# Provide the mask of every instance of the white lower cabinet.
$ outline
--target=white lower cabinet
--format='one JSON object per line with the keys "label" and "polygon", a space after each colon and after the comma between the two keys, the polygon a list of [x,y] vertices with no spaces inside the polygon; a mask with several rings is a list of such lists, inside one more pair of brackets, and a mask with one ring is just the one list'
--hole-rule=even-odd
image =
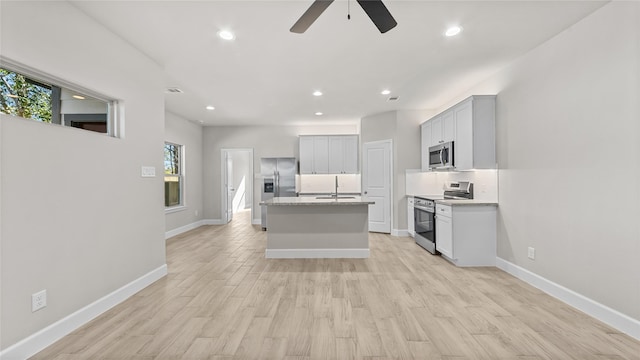
{"label": "white lower cabinet", "polygon": [[496,215],[497,209],[495,205],[456,205],[452,206],[436,204],[436,248],[442,255],[446,259],[458,266],[496,266]]}
{"label": "white lower cabinet", "polygon": [[412,196],[408,196],[407,199],[407,226],[408,232],[411,237],[415,237],[415,228],[414,207],[414,197]]}
{"label": "white lower cabinet", "polygon": [[450,259],[454,259],[453,238],[453,225],[451,215],[451,206],[436,205],[436,249],[443,255]]}

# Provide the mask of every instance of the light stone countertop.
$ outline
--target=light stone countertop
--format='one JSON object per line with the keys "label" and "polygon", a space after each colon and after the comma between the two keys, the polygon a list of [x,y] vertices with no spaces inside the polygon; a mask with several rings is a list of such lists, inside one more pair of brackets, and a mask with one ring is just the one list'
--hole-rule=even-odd
{"label": "light stone countertop", "polygon": [[480,205],[487,205],[498,206],[498,203],[494,201],[480,200],[436,200],[435,203],[438,204],[452,206],[459,206]]}
{"label": "light stone countertop", "polygon": [[336,199],[318,199],[314,196],[290,197],[279,197],[260,202],[260,205],[274,206],[293,205],[297,206],[318,205],[339,205],[343,206],[348,205],[368,205],[376,203],[364,197],[358,196],[348,196],[351,198],[341,198],[348,195],[340,195],[340,198]]}
{"label": "light stone countertop", "polygon": [[498,202],[494,201],[473,199],[474,200],[456,200],[444,199],[444,195],[406,195],[409,196],[427,198],[433,200],[437,204],[445,205],[450,206],[459,206],[482,205],[487,205],[498,206]]}

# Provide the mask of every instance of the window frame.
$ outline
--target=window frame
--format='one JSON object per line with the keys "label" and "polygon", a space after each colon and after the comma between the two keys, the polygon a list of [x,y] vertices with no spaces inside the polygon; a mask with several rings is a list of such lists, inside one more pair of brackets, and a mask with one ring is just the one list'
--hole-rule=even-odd
{"label": "window frame", "polygon": [[186,209],[186,201],[185,196],[186,192],[185,169],[185,145],[170,141],[164,141],[164,148],[168,145],[174,146],[178,148],[178,174],[169,174],[165,173],[166,165],[163,166],[163,174],[164,178],[163,184],[164,182],[166,188],[167,179],[166,181],[167,176],[177,176],[179,185],[179,203],[175,205],[166,206],[166,189],[165,192],[165,213],[170,213],[180,211]]}
{"label": "window frame", "polygon": [[33,81],[49,86],[67,90],[87,96],[105,103],[107,107],[107,133],[91,131],[76,127],[65,125],[62,121],[60,124],[54,123],[46,123],[35,119],[27,118],[5,114],[4,115],[41,123],[49,125],[61,126],[67,128],[74,128],[88,133],[92,133],[117,138],[123,138],[124,133],[123,114],[123,109],[121,101],[104,95],[94,91],[25,65],[19,63],[4,56],[0,55],[0,67],[9,71],[17,73]]}

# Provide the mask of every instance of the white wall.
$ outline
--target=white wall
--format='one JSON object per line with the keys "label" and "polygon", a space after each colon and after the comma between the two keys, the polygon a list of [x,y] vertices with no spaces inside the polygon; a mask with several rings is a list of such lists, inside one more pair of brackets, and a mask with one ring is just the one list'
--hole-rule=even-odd
{"label": "white wall", "polygon": [[325,126],[217,126],[204,128],[204,185],[204,216],[206,220],[221,221],[221,176],[220,153],[221,149],[254,148],[254,173],[253,220],[259,222],[261,213],[259,204],[261,192],[260,161],[261,157],[295,157],[299,159],[299,135],[344,134],[357,134],[359,129],[357,125],[329,125]]}
{"label": "white wall", "polygon": [[[124,104],[125,138],[115,138],[87,131],[1,115],[1,219],[1,331],[0,348],[4,349],[165,264],[163,186],[161,177],[141,178],[141,166],[153,166],[161,174],[164,127],[164,112],[162,74],[158,66],[65,2],[1,2],[0,32],[3,56],[54,76],[121,100]],[[31,313],[31,293],[47,289],[47,308]],[[25,19],[38,26],[24,26]]]}
{"label": "white wall", "polygon": [[185,156],[183,165],[185,174],[184,203],[184,207],[177,211],[166,213],[165,220],[165,231],[169,232],[176,229],[196,223],[203,219],[203,203],[202,199],[203,179],[203,131],[201,126],[170,112],[165,112],[165,140],[183,146]]}
{"label": "white wall", "polygon": [[420,124],[433,116],[436,112],[429,110],[404,110],[402,111],[392,111],[365,117],[361,119],[361,144],[369,142],[391,139],[393,143],[393,183],[392,196],[393,212],[391,226],[393,234],[405,229],[407,224],[407,211],[405,183],[405,173],[407,169],[420,168]]}
{"label": "white wall", "polygon": [[[497,94],[497,151],[499,168],[499,193],[498,256],[530,271],[640,321],[640,192],[640,67],[640,2],[612,2],[541,46],[535,49],[490,79],[443,105],[442,110],[472,94]],[[527,246],[536,248],[536,261],[527,259]]]}

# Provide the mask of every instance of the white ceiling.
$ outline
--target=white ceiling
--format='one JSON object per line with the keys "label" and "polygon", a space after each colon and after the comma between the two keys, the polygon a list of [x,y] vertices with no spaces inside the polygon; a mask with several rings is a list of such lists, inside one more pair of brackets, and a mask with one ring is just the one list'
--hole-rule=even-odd
{"label": "white ceiling", "polygon": [[[528,51],[566,29],[604,4],[600,1],[384,1],[387,7],[398,23],[397,27],[381,35],[356,1],[336,0],[304,34],[292,34],[289,29],[314,0],[278,1],[237,1],[73,1],[74,5],[145,53],[164,69],[167,87],[178,87],[185,93],[165,95],[167,110],[204,125],[329,124],[354,122],[365,116],[391,110],[410,109],[433,109],[494,73]],[[445,38],[442,33],[451,24],[459,24],[465,30],[455,38]],[[216,36],[220,29],[231,29],[237,36],[231,43]],[[320,97],[312,96],[314,89],[325,93]],[[385,87],[393,92],[389,95],[379,94]],[[391,96],[400,96],[394,103],[386,100]],[[351,9],[351,21],[346,18],[349,4]],[[216,106],[214,111],[205,110],[206,105]],[[324,112],[323,116],[314,116],[317,111]]]}

